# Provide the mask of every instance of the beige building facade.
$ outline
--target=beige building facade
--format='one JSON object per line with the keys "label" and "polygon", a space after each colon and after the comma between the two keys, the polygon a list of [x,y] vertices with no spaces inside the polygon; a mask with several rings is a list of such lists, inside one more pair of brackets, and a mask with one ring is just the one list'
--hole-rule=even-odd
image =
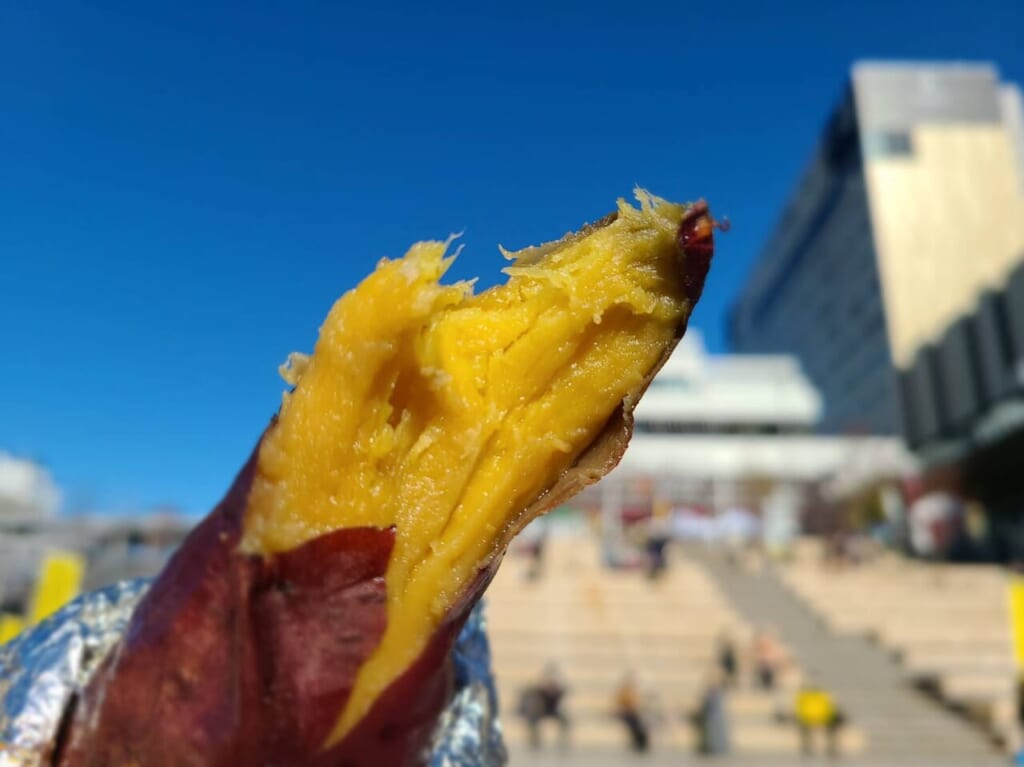
{"label": "beige building facade", "polygon": [[986,412],[1024,383],[1024,274],[1024,190],[1024,120],[1017,86],[1001,82],[997,69],[990,64],[861,62],[852,67],[849,84],[808,166],[732,311],[730,333],[734,348],[741,353],[795,353],[824,399],[822,431],[844,433],[901,433],[914,448],[969,438]]}
{"label": "beige building facade", "polygon": [[852,83],[863,150],[866,185],[892,357],[898,368],[910,367],[919,348],[939,338],[959,317],[970,313],[982,292],[1004,286],[1012,269],[1024,258],[1024,199],[1019,152],[1010,120],[1004,118],[1002,90],[1016,90],[1000,84],[991,67],[971,65],[936,66],[861,64],[853,68]]}

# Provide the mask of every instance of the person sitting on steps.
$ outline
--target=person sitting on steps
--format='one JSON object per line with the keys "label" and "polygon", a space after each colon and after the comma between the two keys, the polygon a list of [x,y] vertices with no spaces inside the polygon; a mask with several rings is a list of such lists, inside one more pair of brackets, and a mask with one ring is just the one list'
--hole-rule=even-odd
{"label": "person sitting on steps", "polygon": [[815,732],[823,732],[826,740],[826,753],[831,758],[838,757],[838,734],[846,720],[845,716],[836,704],[831,695],[813,680],[809,680],[798,691],[795,702],[795,718],[800,734],[801,751],[806,756],[813,755],[813,736]]}

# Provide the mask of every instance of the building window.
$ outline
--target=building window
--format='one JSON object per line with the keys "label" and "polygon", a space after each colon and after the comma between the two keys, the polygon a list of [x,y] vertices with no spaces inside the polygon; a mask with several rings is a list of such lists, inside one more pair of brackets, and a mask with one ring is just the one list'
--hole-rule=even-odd
{"label": "building window", "polygon": [[909,157],[914,153],[910,134],[906,131],[876,131],[868,133],[865,139],[867,154],[872,157],[895,157],[904,156]]}
{"label": "building window", "polygon": [[996,332],[997,345],[1000,357],[1000,362],[1006,365],[1012,365],[1015,357],[1013,339],[1010,320],[1006,304],[1006,294],[995,294],[993,304]]}

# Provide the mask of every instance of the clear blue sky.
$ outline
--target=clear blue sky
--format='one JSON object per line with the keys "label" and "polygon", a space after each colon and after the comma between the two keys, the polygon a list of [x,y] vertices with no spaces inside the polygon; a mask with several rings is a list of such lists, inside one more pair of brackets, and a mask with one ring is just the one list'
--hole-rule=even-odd
{"label": "clear blue sky", "polygon": [[126,510],[167,503],[198,514],[217,501],[280,399],[276,368],[290,350],[309,350],[329,304],[385,255],[400,255],[411,241],[464,230],[466,248],[453,274],[494,282],[502,263],[495,244],[517,247],[550,238],[604,213],[637,182],[671,199],[706,198],[732,221],[695,320],[714,349],[724,349],[724,314],[791,188],[856,57],[994,59],[1008,78],[1024,81],[1024,5],[1018,0],[924,4],[906,2],[648,3],[470,3],[428,10],[427,5],[260,3],[8,3],[0,11],[0,408],[0,449],[43,460],[64,489],[67,509]]}

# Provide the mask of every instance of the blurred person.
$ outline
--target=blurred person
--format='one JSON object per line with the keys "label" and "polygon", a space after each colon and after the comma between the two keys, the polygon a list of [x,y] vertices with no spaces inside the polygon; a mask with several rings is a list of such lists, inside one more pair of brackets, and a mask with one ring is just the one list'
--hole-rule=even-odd
{"label": "blurred person", "polygon": [[716,654],[717,664],[725,685],[730,688],[736,685],[738,674],[738,660],[736,648],[732,638],[728,633],[722,633],[718,640]]}
{"label": "blurred person", "polygon": [[756,685],[762,690],[769,692],[774,691],[783,660],[783,655],[781,646],[772,630],[768,628],[762,628],[755,633],[751,650]]}
{"label": "blurred person", "polygon": [[955,497],[946,491],[932,491],[914,501],[909,511],[910,542],[914,553],[921,558],[932,560],[941,559],[948,552],[964,509],[963,504]]}
{"label": "blurred person", "polygon": [[546,548],[548,532],[546,521],[543,518],[536,521],[543,523],[538,526],[538,530],[532,542],[529,552],[530,561],[526,573],[527,580],[536,581],[542,576],[544,569],[545,552]]}
{"label": "blurred person", "polygon": [[539,518],[528,525],[521,533],[521,541],[519,545],[519,551],[527,558],[527,565],[523,573],[526,580],[531,581],[536,581],[542,576],[544,568],[544,557],[548,532],[546,520]]}
{"label": "blurred person", "polygon": [[635,675],[631,672],[627,672],[615,695],[614,706],[616,718],[623,722],[628,732],[630,748],[633,752],[640,753],[648,751],[649,747],[649,728],[643,708]]}
{"label": "blurred person", "polygon": [[666,548],[671,540],[672,530],[670,512],[670,507],[662,501],[655,504],[648,527],[645,546],[647,558],[647,574],[649,578],[654,579],[662,575],[667,568]]}
{"label": "blurred person", "polygon": [[799,729],[801,753],[806,756],[814,755],[813,736],[815,732],[824,732],[826,740],[826,754],[833,758],[838,756],[838,734],[845,721],[845,717],[835,703],[831,695],[813,680],[809,680],[799,690],[796,696],[794,707],[795,720]]}
{"label": "blurred person", "polygon": [[557,722],[560,728],[560,741],[563,748],[568,747],[570,731],[570,721],[562,705],[568,691],[555,664],[547,664],[538,682],[524,689],[519,702],[519,713],[525,720],[529,729],[529,741],[531,748],[537,749],[541,747],[540,726],[544,720],[551,719]]}
{"label": "blurred person", "polygon": [[719,673],[711,675],[702,693],[698,707],[691,719],[697,731],[697,753],[708,756],[729,754],[730,745],[725,686]]}
{"label": "blurred person", "polygon": [[947,558],[952,562],[988,562],[992,557],[988,517],[983,506],[976,500],[968,500],[963,503],[960,516],[953,521]]}

